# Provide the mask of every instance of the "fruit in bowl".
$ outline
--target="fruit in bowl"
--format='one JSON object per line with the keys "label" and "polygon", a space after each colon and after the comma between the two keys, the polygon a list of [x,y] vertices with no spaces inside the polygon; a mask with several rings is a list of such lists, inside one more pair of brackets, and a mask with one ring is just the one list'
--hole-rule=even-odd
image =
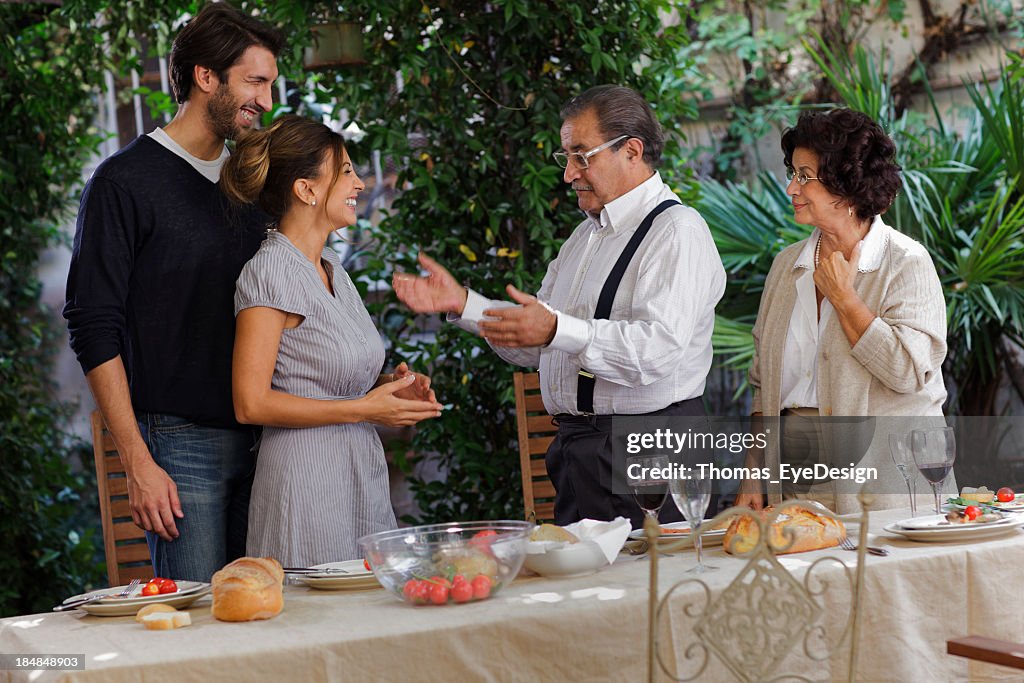
{"label": "fruit in bowl", "polygon": [[434,605],[471,602],[488,598],[513,580],[519,571],[524,560],[529,533],[533,526],[529,521],[504,521],[452,523],[419,526],[376,533],[360,538],[359,544],[364,556],[378,580],[391,594],[408,603]]}

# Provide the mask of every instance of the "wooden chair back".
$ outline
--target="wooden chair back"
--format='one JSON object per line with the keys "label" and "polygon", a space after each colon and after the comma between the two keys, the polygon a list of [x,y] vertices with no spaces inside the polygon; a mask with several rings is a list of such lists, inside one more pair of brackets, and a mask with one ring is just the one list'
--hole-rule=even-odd
{"label": "wooden chair back", "polygon": [[539,523],[553,520],[555,490],[546,470],[545,455],[557,431],[551,415],[547,413],[541,397],[539,373],[515,372],[513,376],[516,406],[516,413],[525,517]]}
{"label": "wooden chair back", "polygon": [[154,576],[148,547],[143,530],[134,524],[129,506],[126,474],[112,437],[107,430],[100,411],[95,410],[91,416],[95,463],[108,579],[111,586],[126,584],[136,577],[145,580]]}

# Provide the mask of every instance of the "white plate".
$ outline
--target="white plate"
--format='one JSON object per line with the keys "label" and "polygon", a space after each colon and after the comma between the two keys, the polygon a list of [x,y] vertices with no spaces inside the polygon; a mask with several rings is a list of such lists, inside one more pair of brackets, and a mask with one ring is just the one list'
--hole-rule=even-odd
{"label": "white plate", "polygon": [[1001,525],[1024,524],[1024,517],[1016,515],[1009,515],[993,521],[982,522],[950,523],[943,514],[926,516],[906,519],[895,523],[902,528],[909,530],[921,530],[944,531],[968,528],[974,528]]}
{"label": "white plate", "polygon": [[1024,524],[1024,520],[1016,519],[1009,523],[974,525],[959,525],[942,528],[920,529],[906,529],[896,524],[886,525],[883,530],[890,533],[903,536],[911,540],[926,542],[947,542],[982,539],[1016,532],[1019,527]]}
{"label": "white plate", "polygon": [[[98,616],[123,616],[134,615],[143,605],[161,603],[174,607],[187,607],[211,591],[210,583],[186,581],[175,581],[179,588],[178,592],[148,596],[141,596],[142,583],[138,586],[128,598],[107,597],[95,602],[83,605],[77,608],[90,614]],[[98,594],[116,594],[125,587],[119,586],[74,596],[64,601],[65,603]]]}
{"label": "white plate", "polygon": [[[667,523],[662,525],[663,533],[658,540],[659,546],[692,538],[689,532],[691,527],[689,522],[681,522]],[[708,546],[719,545],[723,542],[726,529],[706,529],[702,535],[702,545]],[[629,533],[629,539],[640,540],[645,540],[644,529],[635,529]],[[677,533],[664,533],[664,530],[675,530]]]}
{"label": "white plate", "polygon": [[380,587],[380,585],[372,571],[366,570],[362,559],[313,565],[313,569],[330,569],[341,570],[346,573],[332,573],[295,575],[295,579],[311,588],[326,590],[357,590]]}

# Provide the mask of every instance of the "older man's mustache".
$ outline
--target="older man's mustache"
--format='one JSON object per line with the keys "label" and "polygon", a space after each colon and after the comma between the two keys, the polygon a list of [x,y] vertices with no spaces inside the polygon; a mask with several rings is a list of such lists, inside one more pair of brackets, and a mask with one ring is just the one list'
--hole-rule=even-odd
{"label": "older man's mustache", "polygon": [[571,186],[574,191],[580,192],[578,191],[593,191],[592,186],[586,185],[581,185],[574,183]]}

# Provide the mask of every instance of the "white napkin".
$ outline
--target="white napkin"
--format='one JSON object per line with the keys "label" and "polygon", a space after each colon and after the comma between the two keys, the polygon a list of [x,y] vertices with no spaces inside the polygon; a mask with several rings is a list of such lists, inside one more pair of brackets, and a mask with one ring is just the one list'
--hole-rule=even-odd
{"label": "white napkin", "polygon": [[582,541],[593,541],[598,545],[609,563],[613,563],[622,548],[632,528],[629,520],[620,516],[611,521],[602,521],[587,519],[568,525],[564,528],[574,534]]}

